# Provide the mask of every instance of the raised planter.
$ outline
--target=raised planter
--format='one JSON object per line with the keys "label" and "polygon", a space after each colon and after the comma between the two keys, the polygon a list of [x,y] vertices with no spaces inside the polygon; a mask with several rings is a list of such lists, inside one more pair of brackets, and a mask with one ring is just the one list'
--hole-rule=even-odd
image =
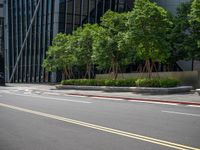
{"label": "raised planter", "polygon": [[76,90],[94,90],[110,92],[129,92],[140,93],[157,94],[170,94],[181,93],[185,93],[189,92],[194,88],[191,86],[183,86],[167,88],[162,88],[144,87],[123,87],[105,86],[84,86],[66,85],[57,85],[56,88],[59,89]]}
{"label": "raised planter", "polygon": [[196,89],[196,91],[200,96],[200,89]]}

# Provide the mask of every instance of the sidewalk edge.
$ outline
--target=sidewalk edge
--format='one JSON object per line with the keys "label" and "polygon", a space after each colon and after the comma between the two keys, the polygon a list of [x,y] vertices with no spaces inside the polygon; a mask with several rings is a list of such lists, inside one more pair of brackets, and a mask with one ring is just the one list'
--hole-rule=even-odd
{"label": "sidewalk edge", "polygon": [[80,96],[93,97],[105,98],[114,99],[120,99],[130,101],[134,101],[149,102],[154,102],[165,103],[174,104],[189,105],[193,105],[200,106],[200,103],[196,102],[180,101],[170,100],[172,101],[168,100],[155,99],[139,98],[132,98],[126,97],[110,96],[94,95],[86,94],[82,94],[68,93],[68,95]]}

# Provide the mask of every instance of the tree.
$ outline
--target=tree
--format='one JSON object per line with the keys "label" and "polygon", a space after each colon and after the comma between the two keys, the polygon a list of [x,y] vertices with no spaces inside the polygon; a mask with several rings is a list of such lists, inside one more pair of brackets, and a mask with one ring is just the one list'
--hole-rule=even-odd
{"label": "tree", "polygon": [[72,74],[71,67],[76,63],[76,59],[74,55],[74,38],[73,36],[60,33],[56,35],[56,36],[53,40],[52,45],[48,49],[46,58],[43,63],[43,67],[44,67],[49,71],[53,71],[62,70],[64,74],[64,77],[70,78]]}
{"label": "tree", "polygon": [[189,51],[190,51],[195,48],[194,42],[191,41],[192,38],[190,25],[188,21],[188,15],[190,12],[191,6],[191,2],[184,2],[186,3],[181,3],[177,8],[177,13],[175,17],[173,17],[173,26],[170,32],[169,38],[171,45],[172,49],[171,50],[171,54],[168,60],[168,62],[173,64],[180,60],[188,59]]}
{"label": "tree", "polygon": [[155,3],[153,3],[148,0],[136,0],[135,5],[133,9],[130,13],[128,20],[129,30],[130,33],[128,35],[132,41],[134,45],[136,52],[137,59],[138,58],[142,60],[145,60],[145,65],[143,69],[143,71],[147,70],[149,78],[151,77],[151,73],[153,69],[154,65],[154,62],[165,62],[169,55],[169,43],[167,40],[167,33],[172,23],[170,19],[169,15],[166,10],[161,7],[160,7]]}
{"label": "tree", "polygon": [[192,1],[188,1],[190,2],[181,3],[179,7],[177,9],[177,15],[174,17],[173,22],[174,20],[174,25],[171,32],[170,37],[170,41],[172,46],[171,57],[170,57],[173,61],[172,63],[177,61],[180,60],[192,60],[192,71],[193,69],[193,64],[194,60],[200,59],[200,49],[198,48],[197,41],[199,36],[200,36],[198,32],[199,32],[198,29],[199,28],[196,22],[197,21],[192,21],[192,18],[195,16],[191,14],[192,5]]}
{"label": "tree", "polygon": [[94,45],[95,52],[94,50],[93,58],[98,65],[98,67],[104,69],[109,69],[111,73],[112,72],[114,80],[115,79],[117,79],[118,73],[123,65],[130,63],[132,61],[131,59],[132,55],[130,50],[123,47],[124,43],[123,39],[124,35],[124,34],[127,30],[126,24],[127,22],[127,13],[120,13],[109,11],[107,11],[103,17],[101,19],[101,23],[97,33],[96,33]]}
{"label": "tree", "polygon": [[197,40],[198,46],[199,48],[200,46],[200,0],[193,0],[191,8],[191,11],[189,15],[190,17],[190,24],[193,29],[194,29],[196,37],[195,38],[196,42]]}
{"label": "tree", "polygon": [[86,75],[90,80],[91,76],[91,73],[93,64],[94,64],[92,59],[93,51],[93,46],[94,36],[95,32],[98,27],[98,25],[96,24],[90,25],[92,24],[86,24],[82,27],[80,27],[72,34],[75,36],[77,44],[75,47],[76,48],[76,52],[75,55],[77,59],[79,65],[87,67],[86,68]]}

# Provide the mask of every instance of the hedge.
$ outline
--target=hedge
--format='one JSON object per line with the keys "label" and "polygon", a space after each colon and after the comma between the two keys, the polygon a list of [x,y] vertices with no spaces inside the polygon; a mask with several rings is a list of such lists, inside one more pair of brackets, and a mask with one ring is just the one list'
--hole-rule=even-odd
{"label": "hedge", "polygon": [[145,78],[141,79],[137,79],[136,82],[136,86],[141,87],[167,87],[165,88],[170,87],[175,87],[181,83],[178,81],[179,80],[164,78],[153,78],[151,79]]}
{"label": "hedge", "polygon": [[77,85],[84,86],[82,85],[89,86],[111,86],[128,87],[132,87],[136,86],[141,87],[176,87],[180,83],[178,80],[165,78],[151,78],[153,79],[145,78],[141,78],[137,79],[125,79],[117,80],[107,79],[103,80],[97,79],[78,79],[64,80],[60,83],[63,85]]}

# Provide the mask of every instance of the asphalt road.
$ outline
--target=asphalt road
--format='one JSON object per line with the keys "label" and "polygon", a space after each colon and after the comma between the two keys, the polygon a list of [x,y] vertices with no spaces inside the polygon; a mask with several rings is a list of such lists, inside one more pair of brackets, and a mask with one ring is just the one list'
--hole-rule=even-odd
{"label": "asphalt road", "polygon": [[143,103],[120,101],[114,101],[103,99],[86,98],[86,97],[61,96],[24,94],[23,93],[19,94],[0,91],[0,150],[168,150],[172,149],[187,150],[196,150],[200,149],[200,108],[182,106],[164,105]]}

